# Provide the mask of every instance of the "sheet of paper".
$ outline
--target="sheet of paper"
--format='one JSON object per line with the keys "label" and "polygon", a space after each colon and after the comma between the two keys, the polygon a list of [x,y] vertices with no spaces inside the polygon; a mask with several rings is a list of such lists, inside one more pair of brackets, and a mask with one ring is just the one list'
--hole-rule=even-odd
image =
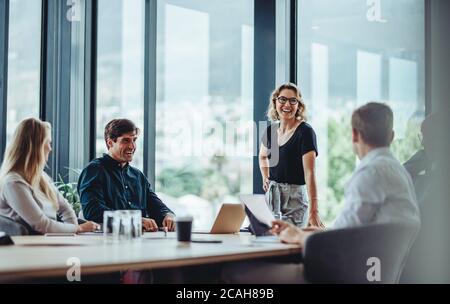
{"label": "sheet of paper", "polygon": [[275,219],[272,213],[269,209],[265,201],[265,195],[240,195],[241,200],[252,213],[260,222],[265,224],[271,227],[272,223]]}
{"label": "sheet of paper", "polygon": [[255,243],[281,243],[280,238],[277,236],[260,236],[262,237],[257,237],[252,241]]}

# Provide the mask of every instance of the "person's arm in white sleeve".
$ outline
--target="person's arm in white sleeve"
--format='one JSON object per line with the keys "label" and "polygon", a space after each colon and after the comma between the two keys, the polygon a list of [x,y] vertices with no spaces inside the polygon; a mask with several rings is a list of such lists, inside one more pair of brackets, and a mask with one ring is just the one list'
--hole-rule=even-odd
{"label": "person's arm in white sleeve", "polygon": [[74,224],[61,223],[46,216],[33,197],[28,185],[17,181],[7,183],[3,189],[3,194],[4,198],[8,203],[25,222],[35,231],[42,234],[49,233],[77,233],[78,226]]}
{"label": "person's arm in white sleeve", "polygon": [[348,187],[345,191],[345,203],[342,211],[334,223],[333,228],[348,228],[372,223],[377,212],[385,200],[386,196],[385,190],[382,179],[374,168],[366,168],[353,177],[351,182],[346,186]]}

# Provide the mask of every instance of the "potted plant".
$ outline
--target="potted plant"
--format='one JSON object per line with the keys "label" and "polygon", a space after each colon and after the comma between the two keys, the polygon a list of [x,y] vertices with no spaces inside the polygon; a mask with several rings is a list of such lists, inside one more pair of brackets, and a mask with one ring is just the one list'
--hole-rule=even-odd
{"label": "potted plant", "polygon": [[[69,203],[72,207],[77,217],[79,217],[79,214],[81,210],[81,205],[79,196],[77,190],[77,183],[69,183],[71,182],[66,183],[61,176],[62,175],[58,175],[58,179],[55,183],[55,185],[58,190],[61,194]],[[72,169],[68,169],[72,171],[79,175],[81,172],[78,170]]]}

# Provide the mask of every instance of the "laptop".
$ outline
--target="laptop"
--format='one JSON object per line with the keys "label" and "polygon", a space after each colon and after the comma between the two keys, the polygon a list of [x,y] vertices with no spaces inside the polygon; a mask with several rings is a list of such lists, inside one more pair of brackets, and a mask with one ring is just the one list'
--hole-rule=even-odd
{"label": "laptop", "polygon": [[271,213],[266,203],[264,195],[240,195],[240,199],[245,206],[245,212],[250,221],[249,231],[257,237],[270,237],[276,239],[270,232],[271,227],[268,225],[259,221],[253,213],[248,206],[251,205],[254,209],[256,205],[260,214],[264,214]]}
{"label": "laptop", "polygon": [[219,212],[211,229],[209,230],[193,230],[193,234],[234,234],[240,232],[240,229],[245,219],[246,215],[243,205],[239,204],[223,204]]}

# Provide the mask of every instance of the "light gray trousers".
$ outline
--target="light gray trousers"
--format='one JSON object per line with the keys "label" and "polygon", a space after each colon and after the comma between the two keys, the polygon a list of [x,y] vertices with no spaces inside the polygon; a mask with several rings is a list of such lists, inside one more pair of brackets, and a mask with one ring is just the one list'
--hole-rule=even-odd
{"label": "light gray trousers", "polygon": [[269,185],[269,189],[266,193],[266,203],[268,204],[269,208],[275,215],[280,214],[284,220],[288,221],[301,228],[305,226],[307,221],[305,217],[307,215],[308,205],[308,198],[306,188],[306,186],[284,184],[271,181]]}

